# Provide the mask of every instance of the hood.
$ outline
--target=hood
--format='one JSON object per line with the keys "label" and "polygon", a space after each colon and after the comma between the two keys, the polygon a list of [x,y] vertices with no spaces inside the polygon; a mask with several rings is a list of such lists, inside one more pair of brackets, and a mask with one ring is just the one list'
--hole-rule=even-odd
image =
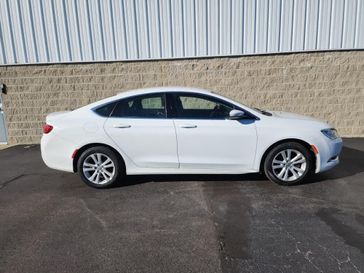
{"label": "hood", "polygon": [[284,119],[301,120],[305,120],[321,122],[323,121],[316,119],[315,118],[302,115],[293,113],[277,111],[270,111],[273,115],[275,117]]}

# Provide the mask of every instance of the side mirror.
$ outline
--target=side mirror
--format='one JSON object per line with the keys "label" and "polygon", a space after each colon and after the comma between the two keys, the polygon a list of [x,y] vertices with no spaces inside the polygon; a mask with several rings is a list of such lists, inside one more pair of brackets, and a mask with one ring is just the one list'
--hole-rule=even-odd
{"label": "side mirror", "polygon": [[238,110],[234,110],[236,109],[232,110],[229,113],[229,119],[232,120],[237,120],[242,119],[245,115],[244,111]]}

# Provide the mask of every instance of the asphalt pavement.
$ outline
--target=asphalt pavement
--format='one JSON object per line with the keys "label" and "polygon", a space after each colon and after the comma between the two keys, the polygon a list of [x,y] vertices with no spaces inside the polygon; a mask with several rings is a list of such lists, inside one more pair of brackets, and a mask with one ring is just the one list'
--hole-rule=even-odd
{"label": "asphalt pavement", "polygon": [[184,272],[265,272],[364,272],[364,139],[345,139],[340,165],[328,172],[319,175],[302,185],[287,187],[276,185],[261,175],[223,175],[143,176],[129,177],[124,185],[110,189],[98,190],[86,186],[77,175],[48,169],[42,162],[38,145],[16,146],[0,151],[0,273],[85,272],[169,272],[173,273]]}

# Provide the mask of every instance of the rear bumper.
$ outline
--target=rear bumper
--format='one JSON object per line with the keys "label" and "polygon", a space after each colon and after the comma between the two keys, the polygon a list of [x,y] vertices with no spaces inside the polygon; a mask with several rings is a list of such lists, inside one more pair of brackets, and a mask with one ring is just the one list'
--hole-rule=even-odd
{"label": "rear bumper", "polygon": [[342,139],[338,138],[334,140],[327,139],[325,138],[318,146],[319,153],[318,160],[316,168],[316,173],[323,172],[329,170],[339,164],[339,156],[342,149],[343,143]]}
{"label": "rear bumper", "polygon": [[52,132],[48,135],[43,135],[41,139],[41,155],[44,162],[48,167],[54,169],[69,172],[73,172],[73,160],[72,155],[77,146],[63,139]]}

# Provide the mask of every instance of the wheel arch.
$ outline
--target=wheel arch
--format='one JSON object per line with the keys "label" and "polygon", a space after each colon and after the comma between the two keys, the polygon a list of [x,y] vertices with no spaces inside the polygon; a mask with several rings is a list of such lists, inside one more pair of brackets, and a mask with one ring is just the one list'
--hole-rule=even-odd
{"label": "wheel arch", "polygon": [[263,172],[264,168],[264,163],[267,156],[270,151],[275,147],[283,143],[290,142],[295,142],[300,144],[307,148],[307,150],[311,153],[313,160],[314,158],[313,163],[314,164],[313,168],[315,171],[317,163],[317,158],[315,153],[312,148],[310,144],[305,141],[301,139],[293,138],[287,138],[289,139],[284,139],[276,142],[270,145],[266,150],[261,158],[259,167],[259,171],[262,172]]}
{"label": "wheel arch", "polygon": [[83,152],[90,148],[95,147],[100,147],[100,146],[108,148],[114,152],[118,156],[121,163],[121,165],[122,163],[125,171],[125,161],[121,154],[114,148],[112,146],[102,143],[89,143],[91,144],[87,144],[78,149],[73,159],[73,172],[76,173],[78,172],[77,167],[78,161]]}

